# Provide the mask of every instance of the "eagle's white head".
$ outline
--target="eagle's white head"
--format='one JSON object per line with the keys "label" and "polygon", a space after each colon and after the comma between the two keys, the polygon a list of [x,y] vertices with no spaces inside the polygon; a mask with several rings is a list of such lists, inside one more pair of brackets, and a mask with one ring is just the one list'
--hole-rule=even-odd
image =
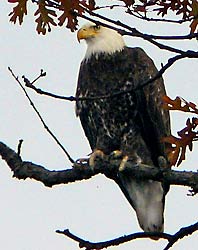
{"label": "eagle's white head", "polygon": [[125,44],[125,43],[122,36],[116,31],[112,29],[102,26],[97,25],[93,23],[89,23],[85,25],[80,29],[79,30],[77,34],[78,41],[82,40],[80,39],[85,39],[87,43],[87,49],[86,53],[85,58],[86,59],[90,58],[92,55],[96,55],[96,56],[101,53],[104,53],[111,54],[115,52],[120,51],[124,48]]}

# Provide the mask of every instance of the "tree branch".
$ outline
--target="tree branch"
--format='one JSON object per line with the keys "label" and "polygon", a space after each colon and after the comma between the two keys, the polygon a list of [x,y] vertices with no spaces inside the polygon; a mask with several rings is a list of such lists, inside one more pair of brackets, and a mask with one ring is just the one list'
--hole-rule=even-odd
{"label": "tree branch", "polygon": [[[49,187],[59,184],[67,184],[79,180],[88,179],[97,174],[102,173],[106,174],[106,171],[117,171],[120,164],[120,160],[114,160],[113,163],[105,160],[96,161],[96,165],[93,170],[86,164],[81,165],[75,164],[73,169],[69,169],[60,171],[51,171],[39,165],[26,161],[22,161],[21,157],[13,150],[6,146],[4,143],[0,142],[0,154],[14,173],[14,177],[21,179],[31,178],[40,182]],[[86,241],[74,235],[67,230],[61,231],[57,231],[57,233],[61,233],[78,242],[80,247],[84,247],[88,250],[93,249],[100,249],[130,241],[139,238],[160,238],[167,239],[169,242],[164,250],[170,249],[176,241],[198,230],[198,222],[193,225],[180,229],[177,233],[173,235],[161,233],[136,233],[103,242],[94,243]],[[137,167],[131,167],[129,162],[128,162],[124,171],[127,171],[135,177],[133,178],[150,179],[160,181],[165,181],[171,184],[189,186],[194,189],[194,193],[198,191],[198,172],[182,172],[170,170],[163,170],[152,167],[142,165]]]}
{"label": "tree branch", "polygon": [[80,180],[91,178],[94,174],[92,170],[89,168],[81,169],[80,167],[76,168],[58,171],[51,171],[47,169],[40,165],[38,165],[34,163],[26,161],[23,161],[19,155],[13,150],[6,145],[4,143],[0,142],[0,154],[2,158],[7,164],[13,172],[13,176],[19,179],[24,179],[29,178],[42,182],[45,186],[52,187],[53,185],[62,184],[66,184]]}
{"label": "tree branch", "polygon": [[166,70],[170,68],[175,62],[184,58],[198,58],[198,52],[188,51],[186,53],[181,55],[177,55],[173,57],[168,59],[168,61],[153,77],[148,79],[135,89],[128,89],[123,91],[117,91],[117,92],[99,96],[95,96],[79,97],[78,98],[73,96],[62,96],[51,93],[38,88],[34,85],[33,84],[38,77],[34,80],[31,83],[30,80],[25,77],[24,76],[25,86],[32,89],[39,94],[48,96],[54,98],[67,101],[90,101],[100,99],[106,99],[122,95],[138,89],[142,88],[160,78],[164,74]]}
{"label": "tree branch", "polygon": [[191,21],[195,18],[194,17],[190,17],[187,19],[182,19],[184,18],[176,20],[163,18],[153,18],[144,16],[138,12],[130,9],[128,8],[126,12],[127,13],[135,17],[136,18],[150,22],[161,22],[165,23],[180,24]]}
{"label": "tree branch", "polygon": [[169,242],[165,248],[164,249],[164,250],[168,250],[179,240],[185,237],[186,236],[193,234],[194,232],[198,230],[198,222],[195,223],[195,224],[185,227],[182,228],[170,238]]}
{"label": "tree branch", "polygon": [[184,237],[192,234],[196,231],[198,230],[198,222],[194,224],[186,227],[181,228],[179,231],[174,234],[161,233],[141,232],[135,233],[120,237],[111,240],[100,242],[91,242],[83,239],[77,236],[72,233],[67,229],[63,231],[57,230],[56,232],[60,234],[62,234],[79,243],[79,247],[81,248],[85,248],[86,250],[97,249],[101,249],[106,248],[111,246],[115,246],[137,239],[145,238],[164,239],[168,240],[168,243],[164,249],[165,250],[169,250],[176,242]]}
{"label": "tree branch", "polygon": [[[107,22],[111,23],[111,25],[107,24],[97,20],[98,21],[94,20],[94,19],[82,14],[78,14],[78,16],[83,18],[89,21],[97,23],[98,25],[102,25],[104,26],[118,31],[120,34],[125,35],[142,38],[143,39],[149,42],[154,45],[160,49],[169,51],[173,53],[181,54],[185,53],[185,51],[166,45],[158,42],[154,40],[154,36],[153,35],[151,36],[147,34],[144,34],[139,31],[135,28],[133,28],[119,21],[120,20],[114,21],[114,20],[101,15],[94,12],[92,12],[84,8],[84,11],[88,13],[91,17],[92,16],[99,18],[104,21]],[[112,26],[112,24],[123,28],[125,29],[119,29]],[[159,39],[160,36],[156,36],[156,39]]]}
{"label": "tree branch", "polygon": [[57,230],[56,232],[60,234],[62,234],[79,243],[79,247],[81,248],[85,248],[86,250],[97,249],[101,249],[106,248],[111,246],[115,246],[131,241],[136,239],[149,238],[155,237],[158,238],[167,239],[168,241],[171,240],[171,234],[161,233],[140,232],[131,234],[124,236],[119,237],[111,240],[100,242],[91,242],[83,239],[77,236],[72,233],[67,229],[63,231]]}
{"label": "tree branch", "polygon": [[[14,177],[19,179],[23,179],[30,178],[42,182],[45,186],[52,187],[53,185],[64,184],[90,178],[95,175],[100,173],[104,174],[108,177],[115,173],[119,171],[119,167],[122,159],[110,159],[107,157],[104,159],[100,159],[96,160],[94,169],[89,167],[88,163],[75,163],[72,169],[53,171],[48,170],[42,166],[36,164],[28,161],[23,161],[19,155],[13,150],[7,146],[2,142],[0,142],[0,154],[14,173]],[[124,171],[126,171],[128,175],[131,175],[138,179],[149,179],[162,182],[165,182],[171,185],[179,185],[191,187],[192,196],[198,192],[198,172],[191,172],[170,170],[166,168],[163,169],[145,165],[142,164],[138,166],[131,165],[130,161],[126,163]]]}
{"label": "tree branch", "polygon": [[[112,9],[117,7],[122,8],[126,8],[126,6],[124,5],[119,4],[115,4],[103,6],[99,6],[95,7],[94,11],[92,11],[87,8],[83,5],[81,3],[80,7],[87,13],[91,16],[94,16],[101,19],[117,25],[130,31],[132,31],[133,32],[129,34],[129,33],[123,30],[115,29],[117,28],[110,26],[112,25],[102,24],[104,25],[111,28],[118,30],[121,34],[126,35],[137,36],[147,40],[151,39],[172,40],[180,40],[196,38],[198,37],[198,33],[194,33],[186,35],[180,36],[162,36],[156,35],[144,34],[139,31],[137,31],[137,29],[131,27],[119,21],[114,21],[114,20],[94,12],[95,11],[102,9]],[[126,13],[127,13],[133,16],[142,20],[148,21],[161,22],[179,24],[189,21],[192,21],[194,17],[191,17],[187,19],[173,20],[170,19],[150,18],[147,17],[142,15],[136,11],[133,11],[129,8],[127,8]],[[60,10],[61,5],[56,3],[56,2],[51,1],[47,1],[46,6],[54,8],[58,10]],[[74,13],[77,15],[81,17],[90,21],[96,21],[88,17],[82,14]],[[39,1],[34,0],[33,2],[37,3],[37,5]]]}

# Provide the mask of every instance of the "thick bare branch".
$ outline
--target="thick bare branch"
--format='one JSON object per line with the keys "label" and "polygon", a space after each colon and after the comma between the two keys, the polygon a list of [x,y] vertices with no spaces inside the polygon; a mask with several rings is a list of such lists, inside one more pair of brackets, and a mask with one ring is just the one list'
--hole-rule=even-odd
{"label": "thick bare branch", "polygon": [[13,150],[4,144],[5,143],[0,142],[0,153],[1,157],[5,160],[7,164],[13,172],[13,176],[19,179],[24,179],[29,178],[42,182],[45,186],[52,187],[53,185],[62,184],[67,184],[67,183],[90,178],[94,175],[93,171],[89,168],[82,169],[80,168],[76,168],[58,171],[52,171],[48,170],[42,166],[31,162],[26,161],[22,161],[21,157]]}
{"label": "thick bare branch", "polygon": [[[99,173],[105,174],[106,176],[111,178],[112,174],[114,174],[119,171],[121,159],[97,159],[94,169],[91,169],[87,163],[81,164],[75,163],[72,169],[53,171],[48,170],[42,166],[36,164],[31,162],[23,161],[19,155],[15,151],[11,149],[2,142],[0,144],[0,154],[14,173],[14,177],[19,179],[23,179],[30,178],[41,182],[45,185],[50,187],[54,185],[63,184],[68,184],[68,183],[90,178],[95,175]],[[192,194],[196,194],[198,191],[198,172],[191,172],[170,170],[166,168],[165,169],[161,169],[154,167],[141,164],[142,165],[137,166],[131,165],[131,163],[127,161],[124,171],[138,179],[151,179],[157,181],[169,183],[171,185],[179,185],[191,187],[192,191]]]}

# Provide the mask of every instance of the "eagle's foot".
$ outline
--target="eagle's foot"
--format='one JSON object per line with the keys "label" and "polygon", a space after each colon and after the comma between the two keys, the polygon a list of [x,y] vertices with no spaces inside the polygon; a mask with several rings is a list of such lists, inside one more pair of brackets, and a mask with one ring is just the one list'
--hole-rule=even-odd
{"label": "eagle's foot", "polygon": [[127,161],[128,161],[129,158],[126,154],[122,159],[122,160],[119,167],[119,171],[121,172],[125,170],[125,166]]}
{"label": "eagle's foot", "polygon": [[89,165],[93,170],[94,168],[96,158],[102,158],[103,159],[105,155],[101,150],[95,149],[97,150],[94,150],[89,159]]}
{"label": "eagle's foot", "polygon": [[77,159],[75,163],[77,164],[84,165],[82,164],[87,164],[89,162],[89,158],[80,158],[78,159]]}
{"label": "eagle's foot", "polygon": [[81,158],[77,159],[74,163],[72,167],[73,167],[73,169],[79,170],[84,169],[84,167],[88,165],[89,159],[90,158]]}
{"label": "eagle's foot", "polygon": [[110,154],[110,158],[113,159],[121,159],[121,162],[119,167],[119,171],[123,171],[125,169],[125,165],[129,158],[126,154],[125,156],[121,150],[115,150]]}
{"label": "eagle's foot", "polygon": [[123,158],[123,152],[119,150],[113,150],[115,151],[111,152],[110,157],[112,159],[116,159]]}
{"label": "eagle's foot", "polygon": [[158,159],[158,164],[161,169],[165,169],[169,168],[168,165],[168,163],[165,157],[163,156],[159,156]]}

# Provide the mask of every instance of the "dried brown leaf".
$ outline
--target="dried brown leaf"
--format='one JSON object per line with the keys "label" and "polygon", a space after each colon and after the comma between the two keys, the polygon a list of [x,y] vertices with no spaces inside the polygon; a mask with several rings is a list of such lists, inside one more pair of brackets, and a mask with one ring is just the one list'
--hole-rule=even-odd
{"label": "dried brown leaf", "polygon": [[13,9],[13,11],[8,15],[11,16],[10,21],[14,23],[14,25],[17,21],[17,19],[20,25],[21,25],[23,21],[25,15],[27,15],[27,2],[28,0],[11,0],[8,2],[13,3],[18,3]]}

